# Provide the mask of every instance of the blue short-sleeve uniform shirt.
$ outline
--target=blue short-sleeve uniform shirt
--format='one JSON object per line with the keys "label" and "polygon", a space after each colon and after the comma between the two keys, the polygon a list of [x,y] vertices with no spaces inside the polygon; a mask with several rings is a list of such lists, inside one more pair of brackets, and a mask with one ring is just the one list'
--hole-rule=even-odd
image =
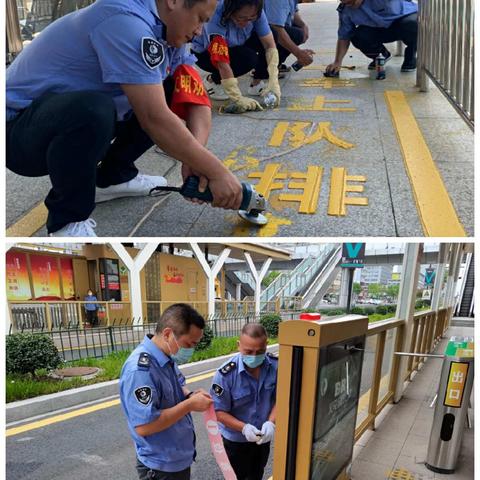
{"label": "blue short-sleeve uniform shirt", "polygon": [[131,108],[121,88],[120,84],[159,84],[181,64],[194,64],[195,60],[187,45],[177,48],[169,46],[165,39],[165,27],[158,15],[155,0],[97,0],[93,5],[61,17],[50,25],[21,52],[6,72],[6,92],[7,120],[13,118],[18,111],[28,107],[33,100],[46,93],[60,93],[91,90],[110,94],[117,105],[117,116],[120,121]]}
{"label": "blue short-sleeve uniform shirt", "polygon": [[298,0],[265,0],[264,4],[264,8],[269,24],[275,25],[283,27],[288,26],[292,26],[295,13],[298,11]]}
{"label": "blue short-sleeve uniform shirt", "polygon": [[359,8],[352,8],[342,4],[337,8],[339,15],[339,21],[338,38],[344,40],[350,40],[355,32],[356,26],[366,26],[380,28],[389,28],[394,21],[411,14],[417,12],[418,8],[417,4],[411,1],[405,0],[364,0],[362,4]]}
{"label": "blue short-sleeve uniform shirt", "polygon": [[188,468],[193,462],[195,455],[195,439],[193,422],[190,414],[185,416],[170,427],[158,433],[144,437],[137,434],[135,427],[152,422],[159,417],[164,409],[173,407],[185,399],[182,387],[185,383],[185,379],[174,362],[157,347],[147,335],[142,343],[133,351],[123,366],[119,383],[121,403],[126,416],[129,430],[134,442],[138,459],[149,468],[167,472],[177,472]]}
{"label": "blue short-sleeve uniform shirt", "polygon": [[229,19],[224,26],[221,21],[224,8],[224,1],[220,0],[214,14],[208,23],[204,27],[202,35],[194,37],[192,44],[192,50],[198,53],[205,51],[208,47],[212,39],[215,34],[222,36],[226,40],[229,47],[241,46],[251,37],[254,32],[260,37],[268,35],[271,31],[264,11],[262,10],[260,17],[243,28],[236,26],[234,22]]}
{"label": "blue short-sleeve uniform shirt", "polygon": [[[211,392],[215,410],[225,411],[241,421],[251,424],[260,429],[269,416],[276,401],[276,388],[278,359],[267,354],[265,361],[262,365],[259,380],[255,379],[247,370],[242,360],[241,354],[237,354],[218,369],[214,376]],[[224,438],[236,442],[248,442],[242,433],[231,429],[219,423],[221,433]]]}

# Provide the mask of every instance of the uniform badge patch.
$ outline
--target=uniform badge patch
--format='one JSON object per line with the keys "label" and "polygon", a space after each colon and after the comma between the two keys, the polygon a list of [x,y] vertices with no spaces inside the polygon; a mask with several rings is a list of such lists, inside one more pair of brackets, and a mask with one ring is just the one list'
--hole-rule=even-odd
{"label": "uniform badge patch", "polygon": [[152,392],[150,387],[146,386],[138,388],[134,391],[134,393],[136,398],[138,402],[144,405],[148,405],[152,399]]}
{"label": "uniform badge patch", "polygon": [[213,384],[212,387],[214,394],[219,397],[223,394],[224,390],[221,386],[217,384]]}
{"label": "uniform badge patch", "polygon": [[158,67],[163,61],[165,56],[164,51],[163,45],[156,40],[152,38],[148,37],[143,37],[142,40],[141,50],[142,52],[142,57],[146,65],[151,69]]}

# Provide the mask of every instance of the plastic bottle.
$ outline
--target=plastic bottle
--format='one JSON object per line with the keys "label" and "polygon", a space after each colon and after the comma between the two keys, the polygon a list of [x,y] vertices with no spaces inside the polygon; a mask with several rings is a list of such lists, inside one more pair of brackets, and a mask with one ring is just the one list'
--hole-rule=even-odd
{"label": "plastic bottle", "polygon": [[376,57],[375,61],[376,73],[376,78],[377,80],[381,80],[386,78],[385,67],[385,58],[381,53]]}
{"label": "plastic bottle", "polygon": [[261,102],[262,107],[263,107],[267,109],[271,109],[275,108],[276,104],[277,104],[278,100],[275,94],[271,92],[268,92],[263,98]]}

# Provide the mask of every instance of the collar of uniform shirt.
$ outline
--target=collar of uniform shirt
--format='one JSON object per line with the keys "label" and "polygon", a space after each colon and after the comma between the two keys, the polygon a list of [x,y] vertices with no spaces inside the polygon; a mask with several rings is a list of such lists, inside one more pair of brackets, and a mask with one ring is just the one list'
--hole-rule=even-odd
{"label": "collar of uniform shirt", "polygon": [[159,21],[159,23],[161,26],[161,38],[166,41],[166,38],[167,30],[166,26],[161,19],[159,15],[158,10],[157,0],[146,0],[146,3],[150,10],[155,16]]}
{"label": "collar of uniform shirt", "polygon": [[153,356],[156,361],[160,366],[160,367],[164,367],[167,363],[171,362],[171,358],[163,352],[160,348],[156,346],[156,345],[147,334],[142,342],[145,347],[146,352]]}

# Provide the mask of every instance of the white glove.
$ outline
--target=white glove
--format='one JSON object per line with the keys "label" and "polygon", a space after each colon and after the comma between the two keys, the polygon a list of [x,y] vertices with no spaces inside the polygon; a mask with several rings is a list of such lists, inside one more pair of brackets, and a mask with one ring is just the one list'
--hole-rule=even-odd
{"label": "white glove", "polygon": [[275,433],[275,428],[276,428],[274,423],[270,421],[266,421],[263,425],[261,430],[261,434],[263,435],[256,443],[259,445],[267,443],[272,441]]}
{"label": "white glove", "polygon": [[236,78],[230,78],[228,79],[223,79],[221,82],[225,92],[230,98],[234,104],[244,111],[248,111],[263,110],[259,103],[255,100],[242,95],[238,85],[238,82]]}
{"label": "white glove", "polygon": [[245,424],[242,430],[242,433],[246,438],[249,442],[256,442],[260,439],[261,431],[259,430],[254,426],[250,424]]}
{"label": "white glove", "polygon": [[281,97],[281,92],[279,83],[278,78],[278,71],[279,57],[278,52],[276,48],[268,48],[265,52],[267,62],[267,66],[269,77],[267,86],[264,90],[263,96],[270,92],[276,95],[278,101],[276,107],[279,105]]}

